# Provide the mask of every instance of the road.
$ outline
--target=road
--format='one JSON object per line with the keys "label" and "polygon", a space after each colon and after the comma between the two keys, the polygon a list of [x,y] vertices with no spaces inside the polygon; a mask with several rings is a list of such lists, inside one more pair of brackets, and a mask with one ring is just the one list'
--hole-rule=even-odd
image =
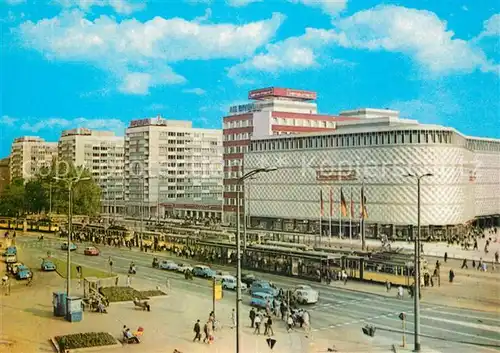
{"label": "road", "polygon": [[[402,323],[398,316],[401,312],[405,312],[407,317],[406,325],[408,345],[413,346],[413,302],[410,298],[400,299],[314,283],[307,283],[320,292],[320,302],[306,308],[310,311],[313,335],[327,335],[333,330],[360,330],[366,323],[377,327],[376,336],[372,340],[374,344],[400,344],[402,337]],[[445,306],[439,306],[421,303],[421,345],[431,347],[441,352],[465,353],[470,352],[500,352],[500,313],[475,311]],[[202,295],[211,296],[210,281],[199,279],[192,281],[186,281],[181,274],[151,268],[153,254],[108,247],[100,247],[101,255],[97,257],[83,256],[83,245],[79,245],[79,249],[71,254],[74,262],[84,266],[109,270],[108,263],[109,256],[113,261],[113,271],[125,275],[131,261],[135,262],[138,272],[136,276],[164,286],[168,277],[173,288],[182,288]],[[46,240],[40,243],[33,237],[23,237],[16,240],[21,248],[34,256],[44,256],[51,250],[54,257],[64,259],[66,253],[60,250],[60,242]],[[280,287],[289,288],[302,283],[292,278],[258,273],[259,278],[270,280]],[[224,301],[235,301],[234,293],[225,293]],[[182,262],[190,263],[190,261],[173,256],[169,257]],[[242,302],[247,305],[250,299],[246,293]],[[160,258],[169,258],[165,253],[154,254]],[[246,311],[242,317],[246,320]],[[348,334],[345,340],[349,340]]]}

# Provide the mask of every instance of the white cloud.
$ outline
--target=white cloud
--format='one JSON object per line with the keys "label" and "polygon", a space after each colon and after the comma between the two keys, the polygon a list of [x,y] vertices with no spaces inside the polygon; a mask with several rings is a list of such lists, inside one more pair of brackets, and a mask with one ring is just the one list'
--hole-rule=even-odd
{"label": "white cloud", "polygon": [[133,18],[117,22],[115,18],[102,15],[94,20],[88,20],[81,11],[74,10],[49,19],[44,19],[37,22],[27,21],[20,25],[18,33],[23,44],[42,53],[50,60],[86,62],[109,72],[119,81],[119,90],[133,94],[147,94],[150,87],[168,84],[184,83],[185,78],[175,73],[169,64],[186,60],[202,60],[226,58],[239,58],[248,56],[271,39],[284,19],[283,15],[276,13],[269,19],[240,25],[226,24],[204,24],[179,18],[165,19],[159,16],[143,23]]}
{"label": "white cloud", "polygon": [[17,120],[16,118],[11,117],[7,115],[3,115],[0,119],[0,126],[2,125],[9,126],[13,126]]}
{"label": "white cloud", "polygon": [[20,126],[21,130],[30,131],[28,132],[36,133],[41,130],[54,129],[71,129],[79,127],[114,131],[118,135],[123,135],[126,126],[120,119],[98,119],[78,118],[74,119],[52,118],[48,119],[38,119],[33,123],[26,122]]}
{"label": "white cloud", "polygon": [[236,7],[243,7],[248,5],[252,3],[261,2],[264,0],[226,0],[226,1],[229,6]]}
{"label": "white cloud", "polygon": [[500,12],[499,14],[495,14],[490,17],[490,18],[483,22],[483,30],[478,37],[478,38],[500,36]]}
{"label": "white cloud", "polygon": [[6,3],[9,5],[17,5],[21,4],[26,3],[26,0],[6,0]]}
{"label": "white cloud", "polygon": [[[371,9],[358,12],[351,16],[333,22],[334,29],[319,29],[307,28],[305,34],[267,45],[264,51],[230,68],[227,75],[241,83],[253,83],[253,74],[260,72],[275,74],[283,71],[302,70],[322,64],[337,64],[341,62],[325,59],[319,60],[328,48],[342,47],[375,51],[385,51],[402,53],[410,57],[428,73],[440,75],[456,72],[465,73],[479,69],[485,72],[498,72],[498,65],[493,64],[476,44],[475,40],[467,41],[456,38],[454,33],[447,28],[447,24],[430,11],[412,9],[396,6],[378,6]],[[494,16],[485,22],[482,36],[498,35],[500,16]]]}
{"label": "white cloud", "polygon": [[161,103],[152,103],[154,104],[150,104],[146,109],[151,111],[155,111],[164,110],[168,107],[167,106]]}
{"label": "white cloud", "polygon": [[339,32],[339,45],[346,47],[373,50],[383,50],[407,54],[430,71],[436,73],[442,73],[455,71],[470,72],[479,68],[484,71],[491,71],[492,67],[483,52],[469,42],[456,38],[454,32],[447,29],[447,23],[439,19],[435,13],[429,11],[412,9],[396,6],[378,6],[372,9],[358,12],[349,17],[335,22],[336,27]]}
{"label": "white cloud", "polygon": [[186,93],[198,95],[203,95],[207,92],[203,89],[199,88],[193,88],[191,89],[184,89],[183,92]]}
{"label": "white cloud", "polygon": [[194,20],[196,22],[203,22],[207,21],[211,18],[212,14],[212,10],[209,8],[207,8],[203,16],[196,17]]}
{"label": "white cloud", "polygon": [[469,11],[468,7],[466,5],[462,5],[461,9],[464,11]]}
{"label": "white cloud", "polygon": [[228,76],[242,83],[252,83],[249,79],[249,73],[257,71],[271,74],[283,71],[290,71],[307,69],[319,65],[317,59],[321,48],[334,42],[336,38],[335,32],[326,30],[310,28],[306,28],[305,34],[297,37],[291,37],[283,41],[272,44],[268,44],[264,53],[260,53],[249,59],[229,69]]}
{"label": "white cloud", "polygon": [[128,15],[136,11],[142,10],[145,6],[145,4],[138,1],[133,2],[128,0],[53,0],[53,2],[61,6],[66,9],[72,9],[76,8],[86,12],[90,11],[94,7],[110,7],[114,9],[114,11],[120,14]]}
{"label": "white cloud", "polygon": [[347,0],[289,0],[290,2],[295,3],[300,3],[307,6],[313,7],[317,7],[327,14],[331,15],[335,15],[342,11],[346,8],[347,4]]}

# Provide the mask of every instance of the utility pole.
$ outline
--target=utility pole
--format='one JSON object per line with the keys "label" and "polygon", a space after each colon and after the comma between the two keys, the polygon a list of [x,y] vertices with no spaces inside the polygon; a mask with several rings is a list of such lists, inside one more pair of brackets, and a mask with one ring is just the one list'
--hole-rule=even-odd
{"label": "utility pole", "polygon": [[422,175],[408,174],[404,176],[414,178],[417,180],[417,234],[414,240],[414,314],[414,352],[420,352],[421,348],[420,339],[420,247],[421,225],[421,179],[427,177],[434,176],[431,173],[421,174]]}
{"label": "utility pole", "polygon": [[237,282],[236,305],[236,353],[242,353],[240,337],[241,335],[240,312],[242,298],[241,287],[241,232],[240,225],[241,221],[240,192],[240,186],[242,186],[245,180],[257,174],[265,172],[269,172],[277,170],[277,168],[260,168],[248,172],[238,179],[237,184],[238,187],[237,192],[237,231],[236,235],[237,255],[237,276],[236,274]]}

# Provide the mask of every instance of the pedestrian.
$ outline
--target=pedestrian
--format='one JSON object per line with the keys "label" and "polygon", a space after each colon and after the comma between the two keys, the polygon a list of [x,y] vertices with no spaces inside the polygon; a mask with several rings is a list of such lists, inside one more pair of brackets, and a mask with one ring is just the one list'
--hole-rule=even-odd
{"label": "pedestrian", "polygon": [[119,283],[119,276],[116,276],[115,281],[115,286],[117,287]]}
{"label": "pedestrian", "polygon": [[195,334],[193,341],[194,343],[197,339],[199,343],[201,339],[201,333],[200,320],[198,319],[194,326],[193,330]]}
{"label": "pedestrian", "polygon": [[232,329],[236,327],[236,313],[234,308],[233,307],[231,314],[231,321],[232,325],[231,327]]}
{"label": "pedestrian", "polygon": [[499,263],[499,251],[497,250],[494,255],[495,259],[495,262],[498,263]]}
{"label": "pedestrian", "polygon": [[251,321],[251,328],[254,328],[254,323],[256,315],[255,310],[256,309],[252,308],[249,313],[249,317]]}
{"label": "pedestrian", "polygon": [[455,275],[453,269],[450,269],[449,274],[449,282],[452,283],[453,283],[453,282]]}
{"label": "pedestrian", "polygon": [[468,259],[463,259],[463,260],[462,264],[461,269],[468,269],[467,260]]}
{"label": "pedestrian", "polygon": [[131,279],[130,275],[127,275],[126,285],[127,287],[131,287]]}
{"label": "pedestrian", "polygon": [[293,323],[293,319],[291,315],[289,313],[287,320],[287,331],[288,333],[292,330],[294,322]]}
{"label": "pedestrian", "polygon": [[272,326],[273,323],[271,315],[267,317],[266,326],[266,330],[264,334],[266,335],[268,334],[270,336],[274,335],[274,332]]}
{"label": "pedestrian", "polygon": [[387,279],[385,283],[386,289],[387,290],[385,291],[390,292],[391,288],[391,281],[390,283]]}
{"label": "pedestrian", "polygon": [[209,326],[211,326],[211,325],[210,321],[207,321],[204,326],[204,334],[205,336],[203,340],[203,343],[209,343]]}
{"label": "pedestrian", "polygon": [[256,315],[254,322],[255,327],[254,332],[254,334],[256,334],[260,335],[260,331],[261,319],[260,315]]}
{"label": "pedestrian", "polygon": [[444,261],[446,264],[448,257],[448,256],[447,252],[445,252],[444,257]]}
{"label": "pedestrian", "polygon": [[404,291],[403,287],[400,285],[398,288],[398,299],[403,299]]}

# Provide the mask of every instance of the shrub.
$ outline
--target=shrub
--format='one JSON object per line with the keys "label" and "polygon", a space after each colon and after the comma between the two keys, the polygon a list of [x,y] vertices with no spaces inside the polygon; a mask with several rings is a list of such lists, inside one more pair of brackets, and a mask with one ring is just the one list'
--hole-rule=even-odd
{"label": "shrub", "polygon": [[136,298],[140,300],[144,300],[149,299],[149,297],[162,295],[166,294],[158,290],[142,291],[138,291],[130,287],[104,287],[100,289],[100,293],[107,298],[108,301],[111,302],[132,301]]}
{"label": "shrub", "polygon": [[90,332],[88,333],[80,333],[62,336],[56,336],[55,339],[60,348],[69,349],[73,349],[93,347],[112,345],[116,344],[116,340],[113,336],[108,333],[104,332]]}

